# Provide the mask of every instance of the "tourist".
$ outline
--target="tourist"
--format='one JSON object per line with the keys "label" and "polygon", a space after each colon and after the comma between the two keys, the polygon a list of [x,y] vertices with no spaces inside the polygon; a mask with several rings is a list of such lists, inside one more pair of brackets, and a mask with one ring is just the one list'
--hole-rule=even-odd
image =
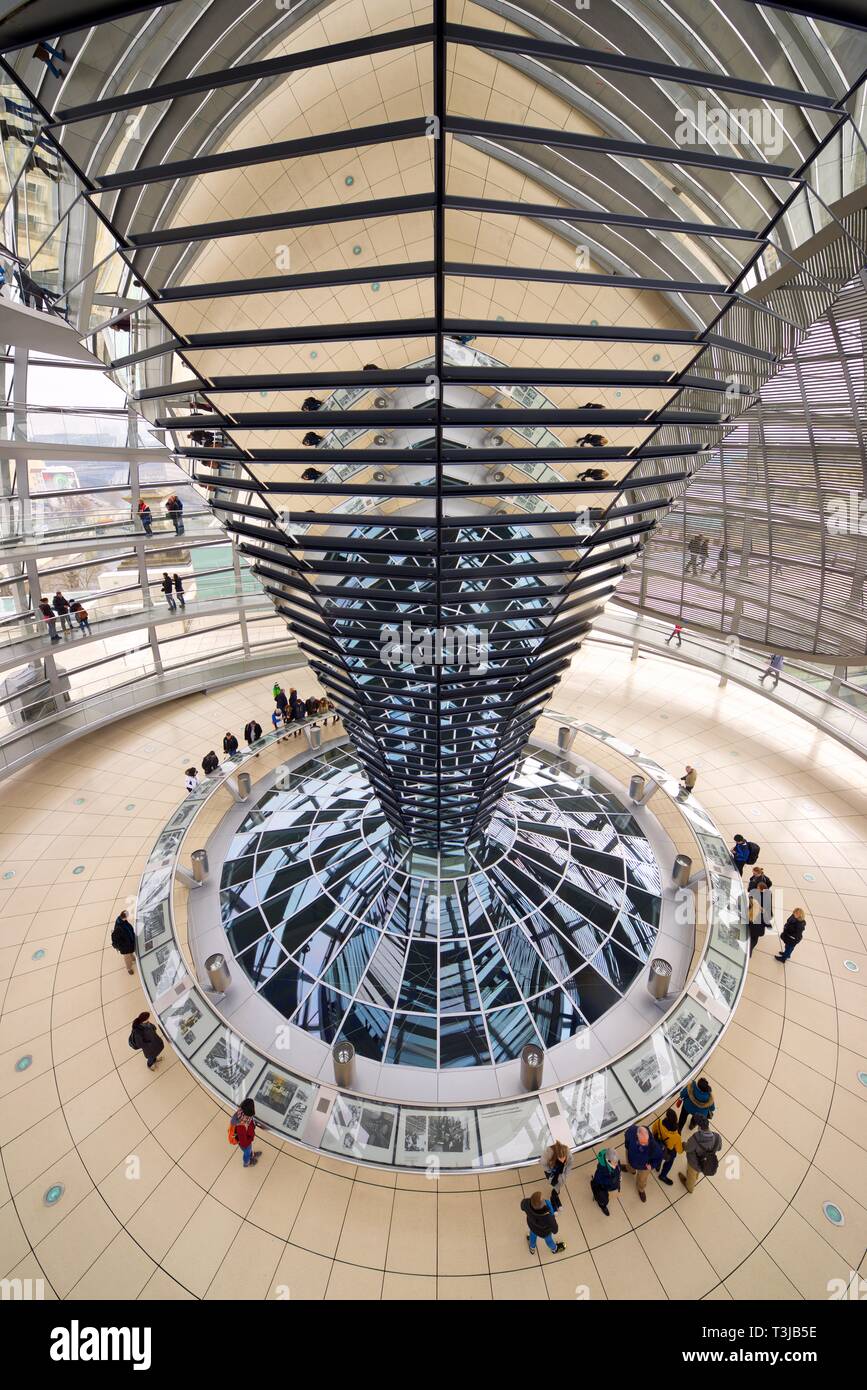
{"label": "tourist", "polygon": [[152,1023],[148,1022],[151,1015],[147,1012],[143,1012],[134,1019],[128,1041],[131,1048],[142,1051],[147,1060],[148,1069],[152,1069],[157,1063],[165,1045],[156,1028]]}
{"label": "tourist", "polygon": [[274,732],[276,733],[283,723],[282,712],[279,707],[275,707],[274,711],[272,712],[271,719]]}
{"label": "tourist", "polygon": [[697,781],[697,772],[694,767],[687,765],[685,771],[680,780],[680,790],[678,796],[679,800],[686,800],[694,789]]}
{"label": "tourist", "polygon": [[251,1098],[244,1099],[232,1117],[229,1128],[229,1135],[230,1143],[235,1144],[241,1149],[244,1167],[255,1165],[261,1155],[261,1150],[253,1150],[256,1126],[255,1119],[255,1105]]}
{"label": "tourist", "polygon": [[672,1186],[673,1182],[668,1175],[678,1154],[683,1152],[683,1143],[678,1125],[678,1118],[675,1109],[668,1109],[663,1117],[656,1120],[651,1126],[651,1132],[654,1138],[662,1145],[666,1152],[662,1162],[659,1174],[660,1181],[665,1185]]}
{"label": "tourist", "polygon": [[88,612],[78,600],[71,602],[70,611],[75,617],[80,631],[82,635],[92,635],[89,620]]}
{"label": "tourist", "polygon": [[153,534],[152,529],[152,513],[150,508],[144,499],[140,499],[138,505],[138,514],[143,528],[146,535],[150,536]]}
{"label": "tourist", "polygon": [[780,674],[783,668],[784,662],[783,656],[779,654],[772,654],[769,664],[760,679],[760,685],[764,686],[765,680],[771,677],[773,678],[773,689],[776,689],[779,682]]}
{"label": "tourist", "polygon": [[228,756],[232,756],[237,753],[239,746],[237,737],[228,730],[224,736],[222,744],[224,755]]}
{"label": "tourist", "polygon": [[177,608],[173,594],[173,583],[171,577],[167,572],[163,572],[161,584],[162,591],[164,592],[169,610],[175,612]]}
{"label": "tourist", "polygon": [[135,948],[136,940],[133,927],[129,920],[127,911],[123,910],[118,916],[115,921],[111,936],[111,945],[122,957],[128,974],[134,975]]}
{"label": "tourist", "polygon": [[754,842],[748,841],[742,834],[735,834],[733,847],[731,853],[732,863],[742,877],[744,865],[756,865],[760,852],[760,846]]}
{"label": "tourist", "polygon": [[59,642],[61,639],[57,633],[56,615],[52,606],[45,598],[41,598],[38,605],[39,610],[47,625],[50,640],[52,643]]}
{"label": "tourist", "polygon": [[776,955],[775,959],[784,963],[789,960],[795,948],[803,938],[806,924],[806,919],[804,910],[800,908],[795,908],[785,923],[781,933],[781,938],[784,948],[782,952]]}
{"label": "tourist", "polygon": [[675,623],[670,634],[666,640],[666,645],[670,645],[671,641],[676,639],[679,649],[682,645],[682,634],[683,628],[681,624]]}
{"label": "tourist", "polygon": [[597,1166],[591,1178],[591,1190],[595,1201],[606,1217],[610,1215],[608,1203],[610,1195],[621,1190],[621,1169],[619,1155],[614,1148],[602,1148],[597,1155]]}
{"label": "tourist", "polygon": [[183,504],[180,498],[176,494],[172,493],[165,501],[165,510],[168,517],[172,522],[174,527],[175,533],[179,535],[184,533],[183,514]]}
{"label": "tourist", "polygon": [[704,1078],[699,1078],[686,1086],[681,1092],[677,1104],[681,1107],[677,1127],[681,1134],[688,1116],[690,1120],[690,1129],[694,1128],[698,1120],[703,1118],[709,1121],[714,1114],[715,1104],[710,1083]]}
{"label": "tourist", "polygon": [[750,942],[749,952],[751,956],[759,940],[764,936],[765,930],[773,925],[773,902],[770,882],[765,878],[759,878],[748,894],[748,930]]}
{"label": "tourist", "polygon": [[555,1210],[561,1206],[560,1187],[567,1177],[572,1167],[572,1155],[568,1146],[562,1142],[554,1141],[544,1149],[541,1158],[541,1163],[547,1179],[551,1185],[551,1201]]}
{"label": "tourist", "polygon": [[256,720],[251,720],[245,725],[244,732],[245,740],[250,747],[262,737],[262,729],[260,724]]}
{"label": "tourist", "polygon": [[62,633],[68,631],[71,635],[73,630],[71,617],[69,615],[70,603],[59,589],[55,594],[52,601],[52,605],[60,620],[61,629]]}
{"label": "tourist", "polygon": [[185,609],[185,596],[182,578],[177,573],[173,573],[172,578],[175,594],[177,601],[180,605],[181,609]]}
{"label": "tourist", "polygon": [[632,1125],[626,1131],[624,1136],[627,1156],[626,1170],[636,1176],[636,1186],[640,1201],[646,1202],[646,1189],[651,1169],[658,1169],[663,1159],[663,1149],[645,1125]]}
{"label": "tourist", "polygon": [[541,1236],[552,1253],[562,1253],[566,1248],[564,1243],[555,1241],[554,1237],[558,1234],[558,1227],[554,1208],[550,1200],[545,1199],[540,1191],[536,1191],[522,1201],[520,1206],[525,1215],[528,1228],[528,1238],[530,1252],[535,1253],[538,1236]]}
{"label": "tourist", "polygon": [[688,1193],[692,1193],[701,1175],[713,1177],[718,1170],[718,1160],[716,1155],[722,1146],[722,1137],[710,1129],[708,1119],[700,1116],[696,1121],[696,1129],[684,1145],[687,1161],[686,1173],[678,1174]]}
{"label": "tourist", "polygon": [[219,758],[214,750],[210,750],[205,756],[202,763],[202,769],[205,776],[209,776],[219,768],[220,764]]}
{"label": "tourist", "polygon": [[185,769],[185,785],[188,793],[195,791],[199,785],[199,779],[196,767],[192,766]]}

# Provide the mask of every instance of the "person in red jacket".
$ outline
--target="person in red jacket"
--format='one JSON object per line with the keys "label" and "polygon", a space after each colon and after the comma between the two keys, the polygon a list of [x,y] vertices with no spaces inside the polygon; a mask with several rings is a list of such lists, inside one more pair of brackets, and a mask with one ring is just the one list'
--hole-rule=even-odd
{"label": "person in red jacket", "polygon": [[255,1131],[255,1108],[253,1100],[248,1098],[243,1101],[233,1117],[236,1140],[243,1156],[243,1167],[251,1166],[255,1164],[261,1154],[261,1150],[253,1150]]}

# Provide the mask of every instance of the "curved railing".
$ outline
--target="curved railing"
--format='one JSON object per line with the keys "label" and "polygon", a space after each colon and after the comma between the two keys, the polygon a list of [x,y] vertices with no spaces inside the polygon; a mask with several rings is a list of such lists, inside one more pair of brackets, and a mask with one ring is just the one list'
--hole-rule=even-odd
{"label": "curved railing", "polygon": [[254,756],[277,752],[285,734],[267,736],[247,752],[239,753],[189,795],[164,827],[147,861],[139,890],[136,921],[138,963],[143,986],[159,1023],[188,1069],[227,1107],[253,1096],[259,1121],[276,1136],[361,1163],[390,1168],[471,1171],[534,1163],[547,1136],[553,1132],[579,1149],[597,1143],[654,1110],[706,1067],[707,1059],[731,1021],[745,983],[748,962],[743,887],[732,867],[727,846],[698,801],[677,801],[678,784],[657,762],[594,726],[548,711],[544,719],[597,740],[602,762],[614,755],[630,760],[680,810],[701,850],[707,887],[707,927],[685,987],[652,1030],[605,1066],[535,1093],[479,1104],[447,1105],[393,1103],[296,1074],[255,1047],[221,1017],[217,1007],[197,981],[175,921],[174,895],[177,869],[184,842],[213,795]]}

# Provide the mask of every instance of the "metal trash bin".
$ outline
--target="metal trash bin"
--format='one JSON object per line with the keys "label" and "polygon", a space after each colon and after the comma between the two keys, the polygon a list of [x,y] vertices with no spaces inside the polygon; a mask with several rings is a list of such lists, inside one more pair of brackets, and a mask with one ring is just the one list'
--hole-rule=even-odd
{"label": "metal trash bin", "polygon": [[332,1049],[332,1056],[335,1084],[342,1089],[350,1089],[354,1086],[356,1049],[352,1043],[345,1040],[336,1042]]}
{"label": "metal trash bin", "polygon": [[565,753],[571,746],[575,739],[577,731],[573,728],[569,726],[560,726],[557,735],[558,748],[561,753]]}
{"label": "metal trash bin", "polygon": [[648,988],[649,992],[654,999],[661,1000],[665,999],[669,991],[672,974],[672,965],[662,958],[654,958],[651,962],[649,967]]}
{"label": "metal trash bin", "polygon": [[544,1064],[544,1050],[536,1044],[527,1044],[522,1049],[520,1055],[520,1077],[522,1091],[537,1091],[542,1087]]}
{"label": "metal trash bin", "polygon": [[691,857],[685,854],[677,854],[673,865],[672,876],[674,883],[679,887],[685,887],[689,880],[692,867],[692,861]]}
{"label": "metal trash bin", "polygon": [[320,748],[322,735],[320,726],[309,726],[306,730],[307,740],[311,749],[316,750]]}
{"label": "metal trash bin", "polygon": [[191,857],[193,878],[197,884],[203,884],[208,880],[209,867],[207,851],[203,849],[192,851]]}
{"label": "metal trash bin", "polygon": [[205,962],[205,968],[212,990],[216,993],[226,993],[231,985],[231,977],[225,957],[222,953],[216,953],[207,958]]}
{"label": "metal trash bin", "polygon": [[251,773],[242,771],[238,775],[237,780],[238,794],[240,801],[246,801],[250,797],[252,785]]}
{"label": "metal trash bin", "polygon": [[646,787],[646,778],[640,774],[634,774],[631,778],[629,786],[629,796],[631,801],[636,802],[640,801],[644,795]]}

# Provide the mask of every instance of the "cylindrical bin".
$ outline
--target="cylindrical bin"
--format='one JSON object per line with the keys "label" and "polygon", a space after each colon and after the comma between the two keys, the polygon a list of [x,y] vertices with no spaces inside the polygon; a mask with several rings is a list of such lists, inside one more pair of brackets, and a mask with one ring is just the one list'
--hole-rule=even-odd
{"label": "cylindrical bin", "polygon": [[568,726],[559,726],[557,739],[560,752],[565,753],[571,746],[576,736],[576,730]]}
{"label": "cylindrical bin", "polygon": [[212,990],[217,993],[226,993],[231,985],[231,977],[225,957],[222,953],[216,953],[207,958],[205,962],[205,968]]}
{"label": "cylindrical bin", "polygon": [[646,784],[646,780],[644,776],[640,774],[634,774],[631,778],[629,786],[629,797],[634,802],[640,801],[644,795]]}
{"label": "cylindrical bin", "polygon": [[354,1086],[355,1061],[356,1050],[353,1044],[345,1040],[336,1042],[332,1049],[332,1057],[335,1083],[339,1088],[350,1089]]}
{"label": "cylindrical bin", "polygon": [[654,958],[651,962],[649,967],[648,990],[652,997],[657,1000],[662,1000],[666,998],[670,987],[672,968],[670,963],[661,958]]}
{"label": "cylindrical bin", "polygon": [[209,867],[207,851],[203,849],[199,849],[192,852],[191,856],[193,877],[197,884],[204,884],[208,878]]}
{"label": "cylindrical bin", "polygon": [[522,1049],[520,1055],[520,1077],[522,1091],[536,1091],[541,1088],[544,1068],[544,1051],[540,1046],[533,1044],[527,1044]]}
{"label": "cylindrical bin", "polygon": [[307,734],[310,747],[315,750],[321,746],[321,729],[319,725],[314,725],[307,728]]}
{"label": "cylindrical bin", "polygon": [[675,858],[672,874],[673,882],[679,887],[685,887],[689,881],[692,865],[692,861],[691,857],[685,854],[678,854]]}
{"label": "cylindrical bin", "polygon": [[239,799],[246,801],[249,797],[251,793],[252,781],[250,772],[243,771],[238,774],[237,781]]}

